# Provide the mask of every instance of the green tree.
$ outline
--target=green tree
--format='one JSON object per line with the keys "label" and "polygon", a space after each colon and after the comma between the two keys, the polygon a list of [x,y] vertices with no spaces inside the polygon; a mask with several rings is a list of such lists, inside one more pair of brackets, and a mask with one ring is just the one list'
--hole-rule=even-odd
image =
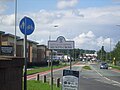
{"label": "green tree", "polygon": [[102,48],[97,52],[98,55],[98,59],[105,61],[106,59],[106,51],[104,50],[104,46],[100,47]]}
{"label": "green tree", "polygon": [[115,46],[115,47],[111,53],[112,53],[112,59],[115,58],[118,65],[120,62],[120,41],[118,41],[118,42]]}

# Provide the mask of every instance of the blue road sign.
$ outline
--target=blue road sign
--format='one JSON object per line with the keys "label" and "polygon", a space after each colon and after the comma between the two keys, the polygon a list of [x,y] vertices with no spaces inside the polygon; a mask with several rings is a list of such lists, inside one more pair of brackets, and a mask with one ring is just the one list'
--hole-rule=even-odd
{"label": "blue road sign", "polygon": [[28,17],[24,17],[20,22],[19,27],[21,31],[24,35],[28,35],[32,34],[35,28],[35,27],[34,23],[32,19]]}

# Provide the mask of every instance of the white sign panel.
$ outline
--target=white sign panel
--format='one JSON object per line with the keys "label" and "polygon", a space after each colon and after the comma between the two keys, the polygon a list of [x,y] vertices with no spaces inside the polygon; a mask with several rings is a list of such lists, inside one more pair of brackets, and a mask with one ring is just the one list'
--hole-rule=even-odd
{"label": "white sign panel", "polygon": [[66,41],[64,37],[63,36],[59,36],[56,41],[53,41],[49,40],[48,43],[48,48],[51,49],[74,49],[74,41]]}
{"label": "white sign panel", "polygon": [[62,85],[62,90],[79,90],[79,71],[65,70],[63,70],[63,74]]}

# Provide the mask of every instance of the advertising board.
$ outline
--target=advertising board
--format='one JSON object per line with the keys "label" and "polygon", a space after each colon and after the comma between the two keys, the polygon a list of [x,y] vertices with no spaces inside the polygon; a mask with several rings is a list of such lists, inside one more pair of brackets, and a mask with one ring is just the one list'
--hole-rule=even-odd
{"label": "advertising board", "polygon": [[63,70],[63,74],[62,83],[62,90],[79,90],[79,71],[67,70]]}

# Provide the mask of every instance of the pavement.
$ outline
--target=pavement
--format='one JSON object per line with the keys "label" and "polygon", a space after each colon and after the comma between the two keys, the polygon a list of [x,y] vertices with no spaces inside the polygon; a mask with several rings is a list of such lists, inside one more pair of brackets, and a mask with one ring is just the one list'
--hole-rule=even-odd
{"label": "pavement", "polygon": [[[35,79],[39,73],[39,76],[43,76],[47,74],[51,73],[51,70],[48,70],[48,71],[37,73],[31,75],[27,75],[27,80]],[[65,69],[70,67],[70,66],[66,66],[61,68],[55,69],[53,69],[53,72]],[[71,66],[77,65],[83,65],[80,63],[76,63]]]}
{"label": "pavement", "polygon": [[[40,75],[38,76],[43,76],[49,73],[51,73],[51,70],[49,70],[47,71],[34,74],[30,75],[27,75],[27,80],[30,80],[37,77],[38,74]],[[62,70],[69,67],[70,66],[66,66],[66,67],[55,69],[53,69],[53,72],[60,70]]]}
{"label": "pavement", "polygon": [[120,73],[120,70],[116,69],[111,69],[112,71]]}

